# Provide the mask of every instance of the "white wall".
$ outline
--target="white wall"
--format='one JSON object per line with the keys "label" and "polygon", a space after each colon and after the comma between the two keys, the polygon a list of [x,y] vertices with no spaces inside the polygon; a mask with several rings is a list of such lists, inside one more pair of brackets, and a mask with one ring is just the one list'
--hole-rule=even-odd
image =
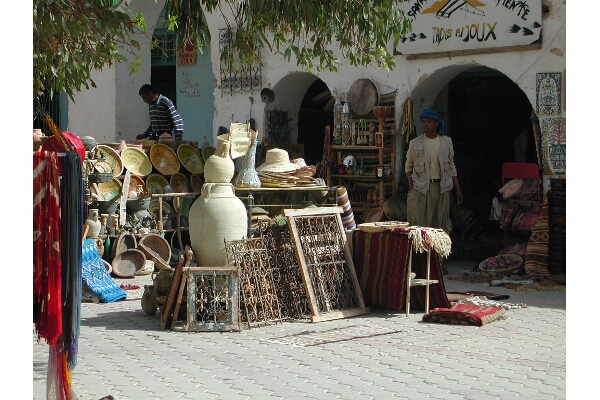
{"label": "white wall", "polygon": [[[120,63],[114,67],[92,72],[92,78],[96,84],[96,88],[84,89],[74,96],[74,102],[69,101],[68,110],[68,129],[71,133],[81,136],[92,136],[100,143],[112,143],[122,139],[129,142],[134,141],[136,135],[145,131],[149,124],[148,109],[138,94],[139,88],[146,83],[150,83],[150,74],[151,70],[149,42],[157,18],[164,4],[164,0],[150,1],[132,0],[129,6],[133,15],[141,11],[145,16],[148,28],[148,35],[139,34],[132,38],[142,43],[142,64],[138,74],[130,76],[127,67],[128,63]],[[126,57],[131,58],[129,54],[123,53]]]}
{"label": "white wall", "polygon": [[[322,79],[334,93],[345,94],[357,79],[367,78],[376,83],[381,94],[397,90],[396,120],[401,123],[401,105],[408,96],[413,98],[415,115],[419,114],[422,108],[432,106],[441,89],[459,73],[476,66],[484,66],[497,70],[511,79],[523,90],[535,110],[536,102],[536,74],[542,72],[560,72],[564,74],[566,70],[566,3],[558,0],[543,0],[550,10],[549,17],[544,19],[541,49],[453,56],[407,60],[406,56],[396,56],[396,68],[389,72],[376,67],[355,68],[346,63],[340,66],[339,72],[320,72],[314,75],[301,70],[293,60],[289,63],[264,51],[262,55],[265,65],[262,69],[262,87],[273,89],[276,97],[274,102],[268,105],[260,101],[260,90],[250,93],[222,94],[219,84],[220,69],[218,43],[219,29],[227,26],[220,12],[206,15],[213,40],[210,53],[212,71],[205,68],[194,69],[206,79],[212,73],[214,104],[200,104],[195,97],[190,99],[192,106],[180,105],[187,113],[196,109],[208,109],[213,111],[210,142],[214,143],[219,125],[229,126],[230,122],[245,122],[249,116],[255,119],[261,140],[264,134],[265,111],[272,109],[288,110],[293,141],[297,136],[296,126],[303,95],[312,82],[318,78]],[[97,78],[98,88],[83,92],[77,96],[76,103],[69,106],[69,128],[76,134],[85,132],[96,137],[131,140],[146,129],[148,122],[147,108],[138,95],[139,86],[150,81],[150,49],[146,46],[143,52],[143,63],[138,75],[130,76],[124,63],[104,72],[102,76]],[[131,0],[132,12],[144,12],[148,25],[148,32],[152,32],[155,20],[162,9],[164,1]],[[193,122],[186,123],[185,130],[202,132],[194,140],[201,141],[207,129],[199,129]],[[149,40],[140,35],[137,39],[143,43]],[[183,75],[178,67],[178,80]],[[249,100],[250,95],[254,98],[254,105]]]}

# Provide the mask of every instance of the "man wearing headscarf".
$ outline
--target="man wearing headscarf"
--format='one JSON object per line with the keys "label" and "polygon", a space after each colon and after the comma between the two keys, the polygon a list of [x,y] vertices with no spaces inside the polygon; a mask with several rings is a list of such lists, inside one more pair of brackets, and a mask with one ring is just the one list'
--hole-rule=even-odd
{"label": "man wearing headscarf", "polygon": [[449,234],[451,230],[450,207],[450,200],[451,190],[455,188],[456,202],[458,206],[462,203],[463,197],[458,181],[456,168],[454,162],[454,152],[451,138],[445,136],[445,128],[444,121],[436,111],[430,108],[425,108],[420,116],[424,134],[410,140],[405,165],[405,172],[408,179],[409,191],[407,198],[407,219],[411,225],[444,229]]}

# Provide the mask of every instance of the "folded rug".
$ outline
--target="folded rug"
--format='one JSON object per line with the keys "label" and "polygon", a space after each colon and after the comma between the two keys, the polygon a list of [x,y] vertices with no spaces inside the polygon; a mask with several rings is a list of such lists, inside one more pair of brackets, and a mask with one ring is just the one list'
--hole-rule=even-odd
{"label": "folded rug", "polygon": [[469,325],[480,326],[498,319],[507,311],[503,307],[497,306],[491,306],[479,305],[471,303],[459,303],[450,308],[435,308],[427,314],[424,314],[422,320],[425,322],[435,322],[459,325]]}
{"label": "folded rug", "polygon": [[108,303],[127,298],[126,292],[120,288],[110,275],[107,270],[99,254],[93,239],[86,239],[83,246],[82,253],[82,274],[83,282],[91,292],[103,302]]}

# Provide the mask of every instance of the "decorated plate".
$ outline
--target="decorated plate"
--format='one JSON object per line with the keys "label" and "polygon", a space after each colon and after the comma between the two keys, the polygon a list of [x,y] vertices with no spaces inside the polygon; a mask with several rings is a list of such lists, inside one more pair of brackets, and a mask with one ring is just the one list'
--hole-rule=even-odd
{"label": "decorated plate", "polygon": [[194,193],[200,193],[204,182],[203,182],[202,178],[198,175],[192,175],[190,178],[190,182],[191,188]]}
{"label": "decorated plate", "polygon": [[115,177],[112,181],[102,182],[97,184],[101,194],[105,200],[113,200],[115,197],[120,196],[122,188],[122,184],[120,180]]}
{"label": "decorated plate", "polygon": [[149,157],[153,166],[163,175],[172,175],[178,172],[181,164],[177,155],[169,146],[162,144],[158,143],[153,145],[150,151]]}
{"label": "decorated plate", "polygon": [[121,157],[124,167],[128,170],[134,175],[143,176],[149,175],[152,171],[152,164],[145,152],[137,148],[133,147],[127,147],[121,151]]}
{"label": "decorated plate", "polygon": [[146,191],[153,193],[160,194],[164,192],[164,187],[170,184],[163,175],[155,173],[149,175],[146,179]]}
{"label": "decorated plate", "polygon": [[193,174],[200,174],[204,172],[204,161],[202,157],[195,148],[187,144],[180,144],[177,149],[177,154],[181,163],[186,170]]}
{"label": "decorated plate", "polygon": [[[148,211],[154,215],[158,218],[159,206],[159,200],[157,199],[152,199],[149,204]],[[162,205],[163,213],[163,218],[168,212],[169,214],[170,215],[175,215],[175,211],[173,207],[163,199]]]}
{"label": "decorated plate", "polygon": [[129,189],[128,198],[137,198],[138,196],[138,186],[142,186],[143,193],[144,192],[146,192],[146,186],[144,180],[139,176],[135,175],[131,175],[130,178],[130,184]]}
{"label": "decorated plate", "polygon": [[177,174],[172,175],[170,179],[170,184],[174,191],[174,192],[179,193],[189,193],[190,191],[190,184],[184,174],[179,173],[175,173]]}
{"label": "decorated plate", "polygon": [[107,163],[111,166],[114,177],[122,176],[124,167],[122,160],[118,152],[111,147],[107,145],[100,144],[97,147],[102,155],[106,160]]}

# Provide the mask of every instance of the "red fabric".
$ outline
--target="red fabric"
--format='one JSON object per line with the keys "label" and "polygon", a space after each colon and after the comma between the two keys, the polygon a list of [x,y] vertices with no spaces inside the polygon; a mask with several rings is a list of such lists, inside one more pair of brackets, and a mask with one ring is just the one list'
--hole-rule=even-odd
{"label": "red fabric", "polygon": [[[401,310],[405,310],[406,290],[406,271],[409,255],[409,241],[407,233],[398,232],[368,233],[358,230],[353,230],[353,261],[364,300],[366,304]],[[438,280],[438,284],[430,285],[430,307],[450,307],[445,288],[442,273],[437,254],[432,250],[430,278]],[[425,287],[411,287],[411,309],[425,309]],[[426,253],[413,253],[413,270],[418,278],[426,278]]]}
{"label": "red fabric", "polygon": [[39,339],[44,338],[49,345],[54,345],[62,333],[61,280],[61,269],[62,265],[60,252],[61,240],[59,195],[60,191],[59,183],[58,158],[56,153],[43,151],[34,153],[33,162],[33,265],[34,269],[33,278],[33,288],[34,322]]}
{"label": "red fabric", "polygon": [[480,326],[493,321],[501,317],[506,311],[503,307],[497,306],[484,306],[468,302],[464,303],[458,303],[451,308],[436,308],[427,314],[423,315],[422,320],[426,322],[436,322],[460,325],[471,325]]}
{"label": "red fabric", "polygon": [[[73,147],[73,151],[76,151],[80,156],[82,163],[85,159],[85,147],[83,143],[79,137],[67,131],[61,132],[61,134],[69,144]],[[67,151],[64,148],[54,136],[51,136],[47,139],[46,139],[41,149],[43,151],[63,153]],[[59,173],[62,172],[62,164],[59,164],[58,167]]]}

